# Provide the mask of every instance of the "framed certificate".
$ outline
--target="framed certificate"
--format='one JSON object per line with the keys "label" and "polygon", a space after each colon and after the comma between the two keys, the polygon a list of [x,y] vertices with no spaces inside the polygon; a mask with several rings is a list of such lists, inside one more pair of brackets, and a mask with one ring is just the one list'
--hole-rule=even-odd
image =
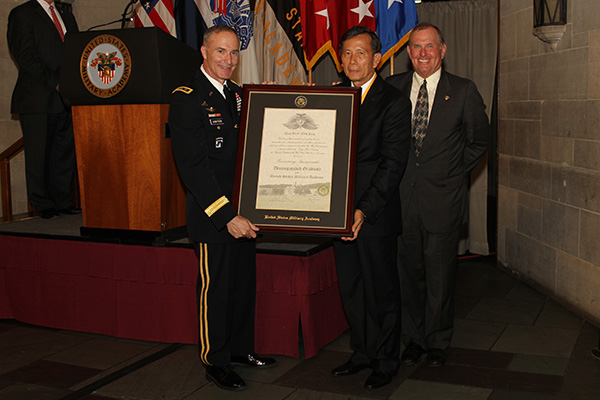
{"label": "framed certificate", "polygon": [[354,184],[356,137],[360,99],[360,88],[263,85],[244,85],[237,168],[233,203],[239,213],[261,228],[261,232],[275,232],[337,236],[350,236],[354,211]]}

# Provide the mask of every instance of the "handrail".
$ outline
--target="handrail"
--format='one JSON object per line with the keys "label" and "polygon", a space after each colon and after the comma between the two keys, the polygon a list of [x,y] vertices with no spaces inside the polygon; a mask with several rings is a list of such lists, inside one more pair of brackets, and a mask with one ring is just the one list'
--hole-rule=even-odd
{"label": "handrail", "polygon": [[[0,154],[0,189],[2,209],[2,217],[0,220],[8,221],[12,221],[14,218],[12,207],[12,193],[10,171],[10,160],[12,159],[24,151],[24,144],[22,137],[19,139]],[[79,206],[80,202],[80,196],[78,183],[76,175],[74,184],[75,186],[75,205]],[[34,211],[28,200],[27,202],[28,210],[28,214],[31,215]]]}
{"label": "handrail", "polygon": [[0,154],[0,160],[8,159],[9,160],[13,158],[20,153],[24,149],[23,138],[19,138],[16,142],[1,153]]}
{"label": "handrail", "polygon": [[0,154],[0,173],[1,189],[0,187],[2,210],[2,216],[4,220],[12,220],[13,216],[12,207],[12,193],[10,175],[10,160],[19,154],[24,150],[23,138],[20,138],[13,144]]}

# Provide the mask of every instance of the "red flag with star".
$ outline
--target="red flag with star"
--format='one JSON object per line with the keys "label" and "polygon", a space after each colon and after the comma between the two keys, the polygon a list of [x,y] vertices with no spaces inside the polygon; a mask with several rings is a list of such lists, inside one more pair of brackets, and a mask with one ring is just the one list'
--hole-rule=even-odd
{"label": "red flag with star", "polygon": [[343,34],[350,28],[357,25],[365,26],[375,32],[376,30],[375,6],[372,0],[327,0],[328,10],[336,10],[337,15],[335,17],[330,14],[331,24],[331,32],[332,48],[337,56],[333,58],[338,71],[342,71],[340,60],[341,60],[339,50],[340,40]]}
{"label": "red flag with star", "polygon": [[328,9],[327,0],[299,0],[301,14],[303,38],[303,45],[306,69],[311,69],[322,56],[331,50],[330,22],[331,18]]}

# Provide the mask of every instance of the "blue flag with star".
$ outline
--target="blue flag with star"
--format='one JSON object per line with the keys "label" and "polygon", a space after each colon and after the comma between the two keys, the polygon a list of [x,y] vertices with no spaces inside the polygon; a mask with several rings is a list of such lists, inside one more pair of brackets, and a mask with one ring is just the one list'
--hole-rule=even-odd
{"label": "blue flag with star", "polygon": [[381,65],[397,52],[408,40],[410,32],[418,21],[415,0],[375,0],[377,33],[382,43],[382,56]]}

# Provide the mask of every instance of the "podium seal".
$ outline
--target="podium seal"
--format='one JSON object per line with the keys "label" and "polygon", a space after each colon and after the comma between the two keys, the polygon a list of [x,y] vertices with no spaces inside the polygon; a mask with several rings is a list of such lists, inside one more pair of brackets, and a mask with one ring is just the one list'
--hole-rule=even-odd
{"label": "podium seal", "polygon": [[82,53],[80,64],[80,70],[82,82],[89,92],[98,97],[103,98],[111,97],[121,92],[127,83],[131,74],[131,55],[126,45],[118,37],[108,34],[104,34],[96,37],[87,44]]}

